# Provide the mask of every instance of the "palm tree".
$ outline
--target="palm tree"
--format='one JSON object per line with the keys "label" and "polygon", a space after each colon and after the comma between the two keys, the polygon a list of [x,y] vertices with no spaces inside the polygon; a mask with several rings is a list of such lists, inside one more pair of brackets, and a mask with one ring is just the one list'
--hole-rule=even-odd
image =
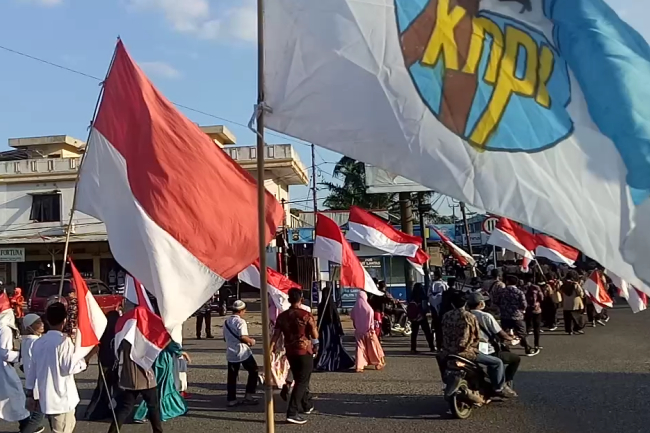
{"label": "palm tree", "polygon": [[321,182],[330,192],[328,196],[324,201],[324,205],[333,210],[347,210],[353,205],[359,206],[365,209],[387,209],[394,203],[394,199],[395,194],[370,194],[366,192],[365,173],[365,163],[343,156],[335,166],[333,172],[333,176],[342,180],[344,184],[340,185],[330,182]]}
{"label": "palm tree", "polygon": [[[388,193],[370,194],[366,192],[365,173],[365,163],[343,156],[334,167],[333,176],[342,180],[342,185],[331,182],[321,182],[330,192],[323,205],[333,210],[347,210],[354,205],[370,210],[374,209],[389,210],[390,213],[399,215],[399,204],[398,193]],[[434,209],[425,211],[425,221],[430,224],[443,224],[454,223],[453,217],[441,215]],[[435,192],[425,192],[424,197],[425,203],[432,203]],[[414,218],[418,218],[417,200],[413,194],[413,206]]]}

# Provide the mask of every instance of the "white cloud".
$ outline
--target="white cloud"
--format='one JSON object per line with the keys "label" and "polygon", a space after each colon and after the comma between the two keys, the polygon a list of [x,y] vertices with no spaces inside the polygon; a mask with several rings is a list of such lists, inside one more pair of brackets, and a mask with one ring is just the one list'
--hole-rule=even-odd
{"label": "white cloud", "polygon": [[250,5],[231,9],[228,14],[228,31],[232,37],[246,41],[253,42],[257,41],[257,9],[252,5]]}
{"label": "white cloud", "polygon": [[181,74],[179,71],[169,64],[164,62],[158,61],[151,61],[149,62],[138,62],[139,65],[148,75],[157,76],[168,79],[175,79],[180,78]]}
{"label": "white cloud", "polygon": [[235,40],[252,41],[256,40],[256,14],[255,3],[251,0],[127,0],[128,8],[134,11],[155,11],[161,14],[174,31],[194,36],[202,39],[215,40]]}
{"label": "white cloud", "polygon": [[26,3],[30,3],[39,5],[47,7],[51,7],[56,6],[63,4],[63,0],[20,0],[21,2]]}

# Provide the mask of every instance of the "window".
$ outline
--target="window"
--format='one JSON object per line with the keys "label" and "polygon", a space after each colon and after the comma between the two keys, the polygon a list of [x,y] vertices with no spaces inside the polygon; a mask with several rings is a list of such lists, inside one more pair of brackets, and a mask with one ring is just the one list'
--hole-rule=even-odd
{"label": "window", "polygon": [[[58,281],[41,281],[37,283],[36,292],[36,298],[43,298],[47,299],[53,296],[57,296],[59,292],[60,282]],[[68,296],[72,291],[72,289],[69,281],[64,281],[63,296]]]}
{"label": "window", "polygon": [[96,282],[92,281],[87,283],[91,294],[96,295],[107,295],[112,294],[112,291],[104,284],[100,282]]}
{"label": "window", "polygon": [[57,191],[56,193],[36,194],[32,195],[32,206],[30,216],[30,220],[37,222],[56,222],[61,221],[61,196]]}

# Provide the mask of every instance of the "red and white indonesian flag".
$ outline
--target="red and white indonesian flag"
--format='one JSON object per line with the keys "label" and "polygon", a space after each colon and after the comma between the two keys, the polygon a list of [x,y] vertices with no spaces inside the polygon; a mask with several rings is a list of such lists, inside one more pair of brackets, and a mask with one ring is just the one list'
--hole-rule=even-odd
{"label": "red and white indonesian flag", "polygon": [[171,338],[161,318],[155,314],[148,299],[145,287],[129,274],[131,285],[126,285],[131,291],[130,296],[135,296],[136,307],[123,315],[117,322],[114,346],[117,354],[123,341],[128,341],[131,345],[130,359],[135,363],[146,370],[151,369],[159,353],[170,343]]}
{"label": "red and white indonesian flag", "polygon": [[630,285],[624,280],[612,273],[608,274],[611,279],[613,284],[617,287],[619,295],[626,300],[633,311],[635,313],[646,310],[648,306],[648,295],[641,291]]}
{"label": "red and white indonesian flag", "polygon": [[357,257],[336,222],[318,212],[315,233],[315,238],[313,250],[313,256],[321,259],[330,261],[341,265],[340,280],[342,286],[360,289],[373,294],[380,295],[384,295],[377,288],[374,282]]}
{"label": "red and white indonesian flag", "polygon": [[392,255],[398,256],[415,257],[422,243],[422,238],[415,236],[406,234],[396,229],[387,222],[373,214],[356,206],[351,206],[350,211],[348,225],[348,230],[345,237],[351,242],[355,242],[372,247]]}
{"label": "red and white indonesian flag", "polygon": [[[301,289],[300,285],[294,282],[281,273],[271,268],[267,267],[267,286],[269,297],[273,302],[278,311],[284,311],[289,308],[288,295],[289,290],[293,288]],[[255,288],[261,289],[259,260],[258,260],[239,273],[238,279]]]}
{"label": "red and white indonesian flag", "polygon": [[85,357],[99,342],[107,326],[107,319],[104,313],[91,293],[84,279],[79,272],[70,257],[69,262],[72,275],[72,280],[77,298],[78,306],[77,328],[75,334],[75,350],[73,358],[79,360]]}
{"label": "red and white indonesian flag", "polygon": [[543,257],[555,262],[567,264],[569,266],[573,267],[580,254],[578,250],[563,243],[549,236],[541,234],[535,234],[535,240],[537,244],[535,251],[536,257]]}
{"label": "red and white indonesian flag", "polygon": [[396,229],[387,222],[373,214],[356,206],[351,206],[346,237],[349,241],[355,242],[375,248],[391,255],[407,257],[409,262],[419,273],[424,274],[423,265],[427,262],[429,258],[425,251],[421,249],[422,241],[420,237],[409,235]]}
{"label": "red and white indonesian flag", "polygon": [[447,246],[449,250],[452,255],[461,265],[466,266],[469,264],[474,265],[475,261],[473,257],[469,254],[459,247],[441,231],[434,227],[433,229],[440,238],[443,243]]}
{"label": "red and white indonesian flag", "polygon": [[413,267],[416,271],[422,275],[424,275],[424,264],[428,262],[429,258],[428,254],[421,248],[419,247],[415,257],[408,257],[407,260]]}
{"label": "red and white indonesian flag", "polygon": [[[194,123],[185,117],[155,88],[142,71],[131,59],[120,40],[117,45],[114,60],[104,86],[102,101],[92,129],[77,188],[77,209],[106,223],[111,250],[117,261],[146,286],[156,299],[166,328],[172,332],[212,296],[225,281],[234,277],[258,256],[257,192],[254,178],[226,154]],[[283,214],[283,208],[271,194],[266,195],[266,239],[271,241]]]}
{"label": "red and white indonesian flag", "polygon": [[124,296],[130,302],[135,305],[143,305],[151,311],[155,311],[148,296],[146,290],[143,285],[136,280],[131,274],[127,274],[125,283]]}
{"label": "red and white indonesian flag", "polygon": [[534,253],[537,245],[534,235],[530,233],[518,224],[506,218],[500,218],[488,241],[489,244],[504,248],[532,260],[536,257]]}
{"label": "red and white indonesian flag", "polygon": [[598,271],[593,271],[582,287],[593,302],[597,312],[600,313],[605,308],[613,308],[613,301],[609,295],[604,280],[603,275]]}

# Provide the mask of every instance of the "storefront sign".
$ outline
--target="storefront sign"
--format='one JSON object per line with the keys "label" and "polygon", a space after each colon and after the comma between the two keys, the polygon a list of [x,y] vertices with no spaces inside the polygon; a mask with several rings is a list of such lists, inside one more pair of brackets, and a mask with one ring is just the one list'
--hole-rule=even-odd
{"label": "storefront sign", "polygon": [[25,248],[0,248],[0,262],[25,262]]}
{"label": "storefront sign", "polygon": [[363,267],[367,269],[381,269],[382,267],[382,262],[380,258],[372,257],[363,257],[365,258],[360,258],[360,261]]}

